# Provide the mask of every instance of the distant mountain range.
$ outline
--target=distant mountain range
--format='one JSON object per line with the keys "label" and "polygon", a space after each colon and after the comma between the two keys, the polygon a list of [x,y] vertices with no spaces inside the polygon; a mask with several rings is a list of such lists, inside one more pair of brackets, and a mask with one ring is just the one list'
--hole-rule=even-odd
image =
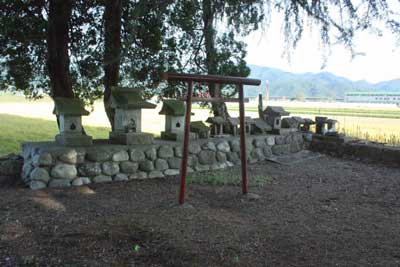
{"label": "distant mountain range", "polygon": [[343,98],[345,93],[345,92],[360,91],[388,91],[386,92],[400,91],[400,79],[375,83],[370,83],[364,80],[358,81],[353,81],[333,74],[328,72],[295,74],[277,69],[253,65],[249,65],[251,72],[249,78],[256,78],[261,80],[262,82],[261,86],[257,87],[249,86],[245,88],[245,95],[248,97],[256,96],[260,93],[265,94],[266,85],[266,81],[269,81],[269,96],[294,98],[297,96],[302,96],[310,98],[314,97],[333,98]]}

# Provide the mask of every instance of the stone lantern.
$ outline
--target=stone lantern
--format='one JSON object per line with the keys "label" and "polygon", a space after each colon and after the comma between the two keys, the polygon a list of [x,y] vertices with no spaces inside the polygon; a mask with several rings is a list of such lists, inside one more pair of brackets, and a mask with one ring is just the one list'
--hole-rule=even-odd
{"label": "stone lantern", "polygon": [[272,128],[272,132],[276,134],[280,134],[281,124],[281,117],[290,115],[290,113],[285,111],[282,106],[268,106],[263,112],[264,118],[267,122]]}
{"label": "stone lantern", "polygon": [[316,128],[316,134],[319,134],[324,135],[326,132],[327,131],[325,127],[327,122],[327,119],[329,118],[325,117],[317,116],[316,118],[315,116]]}
{"label": "stone lantern", "polygon": [[210,136],[210,127],[209,127],[202,121],[192,121],[190,125],[190,131],[198,136],[198,138],[204,139],[208,139]]}
{"label": "stone lantern", "polygon": [[337,120],[332,119],[328,119],[327,121],[326,119],[327,127],[327,134],[332,135],[338,134],[337,133],[336,126]]}
{"label": "stone lantern", "polygon": [[[165,131],[161,131],[161,138],[168,140],[183,140],[185,120],[185,112],[186,110],[184,101],[174,100],[163,100],[163,105],[161,111],[158,113],[161,115],[165,115]],[[195,140],[196,134],[190,132],[190,138]]]}
{"label": "stone lantern", "polygon": [[121,87],[112,87],[111,94],[111,107],[115,109],[114,124],[114,130],[110,134],[110,143],[131,145],[134,144],[149,144],[153,143],[153,135],[149,133],[143,133],[141,130],[141,124],[142,118],[141,109],[153,109],[157,106],[143,99],[141,89]]}
{"label": "stone lantern", "polygon": [[84,104],[81,100],[73,98],[69,98],[56,97],[54,100],[55,107],[53,113],[58,116],[59,120],[59,126],[60,132],[55,138],[56,143],[61,145],[70,146],[87,146],[92,145],[92,138],[84,134],[83,133],[82,123],[81,116],[85,116],[89,115],[89,111],[85,110]]}

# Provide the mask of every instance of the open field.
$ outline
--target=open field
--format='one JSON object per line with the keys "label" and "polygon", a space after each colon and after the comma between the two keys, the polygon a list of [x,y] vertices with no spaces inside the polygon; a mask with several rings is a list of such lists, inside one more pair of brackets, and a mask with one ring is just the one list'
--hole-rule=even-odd
{"label": "open field", "polygon": [[[352,136],[377,142],[386,143],[390,145],[400,145],[400,109],[393,105],[373,105],[369,104],[298,102],[289,101],[285,102],[269,102],[270,105],[282,105],[294,115],[313,118],[317,115],[326,116],[339,120],[338,130]],[[15,152],[19,150],[19,143],[25,141],[53,140],[57,130],[55,122],[55,117],[52,113],[53,109],[53,102],[48,97],[38,101],[28,101],[22,96],[0,95],[0,154]],[[83,122],[87,129],[89,134],[96,138],[108,138],[109,124],[101,100],[94,103],[91,115],[83,118]],[[158,115],[161,105],[159,104],[155,110],[143,110],[144,125],[143,130],[159,136],[164,127],[165,121],[164,116]],[[208,110],[194,106],[192,120],[206,120],[210,114]],[[258,117],[256,102],[246,104],[246,116]],[[238,116],[237,104],[228,106],[232,116]],[[21,117],[12,117],[8,115],[16,115]]]}

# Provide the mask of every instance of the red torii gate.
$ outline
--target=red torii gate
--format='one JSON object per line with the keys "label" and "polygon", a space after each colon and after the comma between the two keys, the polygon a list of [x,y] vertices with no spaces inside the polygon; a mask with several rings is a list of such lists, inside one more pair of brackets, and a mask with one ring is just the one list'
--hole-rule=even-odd
{"label": "red torii gate", "polygon": [[[187,96],[184,100],[186,101],[186,109],[184,131],[184,137],[180,177],[180,181],[179,204],[183,204],[185,199],[188,152],[191,114],[192,101],[199,102],[203,101],[206,102],[239,102],[240,126],[240,136],[241,158],[242,190],[242,194],[248,194],[248,188],[247,166],[246,145],[245,125],[244,108],[244,102],[245,102],[243,90],[243,85],[249,85],[256,86],[261,84],[261,81],[257,79],[251,79],[239,77],[212,75],[180,74],[182,73],[164,73],[164,79],[170,81],[183,81],[188,83],[188,87]],[[203,83],[226,84],[235,84],[239,93],[239,98],[223,98],[219,97],[209,98],[193,98],[193,82]]]}

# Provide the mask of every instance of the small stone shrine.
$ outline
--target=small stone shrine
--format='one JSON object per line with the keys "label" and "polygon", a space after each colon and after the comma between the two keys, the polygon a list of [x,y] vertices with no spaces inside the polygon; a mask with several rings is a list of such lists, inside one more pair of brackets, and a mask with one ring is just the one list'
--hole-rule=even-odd
{"label": "small stone shrine", "polygon": [[202,121],[194,121],[190,123],[190,132],[196,134],[198,138],[204,139],[208,139],[210,136],[210,127],[209,127]]}
{"label": "small stone shrine", "polygon": [[238,132],[239,118],[228,117],[226,121],[226,127],[233,136],[237,136]]}
{"label": "small stone shrine", "polygon": [[325,134],[327,130],[326,129],[327,118],[328,119],[327,117],[316,116],[318,117],[315,117],[316,127],[316,134],[320,134],[323,135]]}
{"label": "small stone shrine", "polygon": [[252,120],[253,122],[253,127],[252,132],[258,134],[256,133],[263,134],[264,134],[272,130],[272,127],[262,119],[260,118],[256,118]]}
{"label": "small stone shrine", "polygon": [[185,105],[183,101],[175,100],[163,100],[163,105],[161,111],[158,113],[161,115],[165,115],[165,131],[161,131],[161,138],[167,140],[183,140],[184,129],[185,117]]}
{"label": "small stone shrine", "polygon": [[315,124],[316,123],[312,120],[308,118],[304,118],[303,121],[304,119],[304,123],[300,125],[300,130],[304,132],[309,132],[310,130],[310,126]]}
{"label": "small stone shrine", "polygon": [[135,144],[151,144],[153,141],[153,135],[149,133],[145,133],[141,132],[141,109],[154,109],[156,105],[146,101],[142,96],[142,90],[137,88],[113,87],[111,93],[111,106],[115,109],[114,126],[114,130],[110,134],[110,143],[130,145]]}
{"label": "small stone shrine", "polygon": [[281,117],[290,115],[290,113],[285,111],[282,106],[269,106],[263,111],[264,118],[271,127],[272,125],[272,133],[278,134],[280,133],[281,125]]}
{"label": "small stone shrine", "polygon": [[214,129],[213,134],[215,136],[223,136],[223,128],[226,121],[225,121],[223,117],[219,116],[215,116],[213,117],[209,117],[206,121],[206,122],[211,124],[211,128],[213,128]]}
{"label": "small stone shrine", "polygon": [[89,115],[89,111],[85,110],[84,104],[81,100],[73,98],[67,98],[55,97],[54,100],[55,107],[53,113],[59,117],[59,126],[60,132],[55,138],[56,143],[60,145],[67,146],[87,146],[92,145],[92,139],[90,136],[83,134],[82,121],[81,116],[85,116]]}
{"label": "small stone shrine", "polygon": [[326,134],[329,135],[337,135],[336,125],[337,121],[337,120],[332,119],[328,119],[326,120],[327,126],[327,130]]}

